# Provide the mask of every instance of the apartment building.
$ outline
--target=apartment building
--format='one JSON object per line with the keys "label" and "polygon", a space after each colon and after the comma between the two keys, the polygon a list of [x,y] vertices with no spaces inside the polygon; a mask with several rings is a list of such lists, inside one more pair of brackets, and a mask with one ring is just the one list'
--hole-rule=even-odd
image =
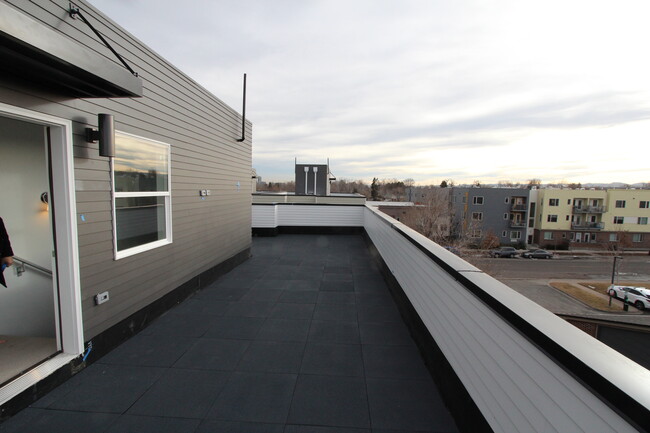
{"label": "apartment building", "polygon": [[650,215],[650,190],[632,189],[610,189],[606,190],[582,189],[546,189],[538,191],[538,204],[535,216],[534,242],[545,248],[578,248],[645,249],[650,248],[650,227],[647,222]]}
{"label": "apartment building", "polygon": [[460,187],[452,187],[451,192],[451,202],[453,217],[452,232],[457,236],[467,236],[479,245],[488,234],[496,235],[501,245],[522,245],[528,242],[527,236],[528,218],[530,210],[529,190],[517,188]]}

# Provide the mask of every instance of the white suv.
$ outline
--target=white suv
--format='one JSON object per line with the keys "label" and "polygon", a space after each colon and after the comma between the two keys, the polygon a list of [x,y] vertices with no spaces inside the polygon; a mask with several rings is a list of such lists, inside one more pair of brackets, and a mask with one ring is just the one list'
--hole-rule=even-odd
{"label": "white suv", "polygon": [[607,292],[613,297],[622,299],[633,305],[640,310],[650,309],[650,290],[643,287],[632,287],[628,286],[610,285]]}

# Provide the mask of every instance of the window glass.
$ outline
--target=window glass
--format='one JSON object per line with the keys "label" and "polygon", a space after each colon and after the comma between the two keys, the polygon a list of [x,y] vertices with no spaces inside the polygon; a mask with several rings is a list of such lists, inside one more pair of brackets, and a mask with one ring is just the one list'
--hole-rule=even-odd
{"label": "window glass", "polygon": [[547,240],[552,240],[553,238],[553,232],[544,232],[544,239]]}
{"label": "window glass", "polygon": [[649,224],[648,223],[648,217],[639,217],[638,220],[638,224],[645,225]]}
{"label": "window glass", "polygon": [[625,208],[625,200],[616,200],[615,205],[616,208]]}
{"label": "window glass", "polygon": [[552,206],[558,206],[559,204],[559,199],[555,198],[551,198],[550,200],[549,198],[549,205]]}
{"label": "window glass", "polygon": [[624,218],[623,216],[614,216],[614,220],[613,223],[616,224],[623,224]]}
{"label": "window glass", "polygon": [[639,203],[639,207],[642,208],[650,208],[650,201],[640,201]]}
{"label": "window glass", "polygon": [[122,192],[168,191],[168,161],[169,145],[148,141],[128,135],[116,134],[116,153],[114,161],[115,192]]}
{"label": "window glass", "polygon": [[123,133],[116,133],[116,155],[113,161],[114,209],[115,214],[114,223],[115,253],[118,259],[164,245],[171,242],[171,204],[169,171],[170,145]]}

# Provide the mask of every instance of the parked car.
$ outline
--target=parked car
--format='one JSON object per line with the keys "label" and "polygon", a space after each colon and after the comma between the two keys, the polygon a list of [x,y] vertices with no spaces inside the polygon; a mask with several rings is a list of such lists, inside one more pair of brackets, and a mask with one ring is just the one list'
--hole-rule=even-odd
{"label": "parked car", "polygon": [[490,252],[490,256],[493,257],[504,257],[511,258],[517,256],[517,250],[513,247],[500,247],[502,248],[495,249],[491,251]]}
{"label": "parked car", "polygon": [[553,257],[553,253],[550,252],[545,250],[539,249],[535,249],[537,250],[526,251],[521,254],[521,257],[526,258],[532,258],[549,259]]}
{"label": "parked car", "polygon": [[627,300],[628,303],[633,305],[640,310],[650,309],[650,290],[642,287],[635,287],[615,285],[610,285],[607,292],[612,296],[618,299]]}

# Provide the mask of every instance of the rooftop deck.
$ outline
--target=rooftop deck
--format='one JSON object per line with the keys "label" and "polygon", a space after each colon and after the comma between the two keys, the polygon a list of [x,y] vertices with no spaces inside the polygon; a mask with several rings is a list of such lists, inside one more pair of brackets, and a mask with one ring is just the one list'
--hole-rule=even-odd
{"label": "rooftop deck", "polygon": [[254,238],[251,259],[155,321],[151,326],[0,426],[2,432],[205,432],[315,432],[324,433],[405,431],[414,432],[453,432],[458,431],[436,388],[361,235],[282,235],[272,238]]}

